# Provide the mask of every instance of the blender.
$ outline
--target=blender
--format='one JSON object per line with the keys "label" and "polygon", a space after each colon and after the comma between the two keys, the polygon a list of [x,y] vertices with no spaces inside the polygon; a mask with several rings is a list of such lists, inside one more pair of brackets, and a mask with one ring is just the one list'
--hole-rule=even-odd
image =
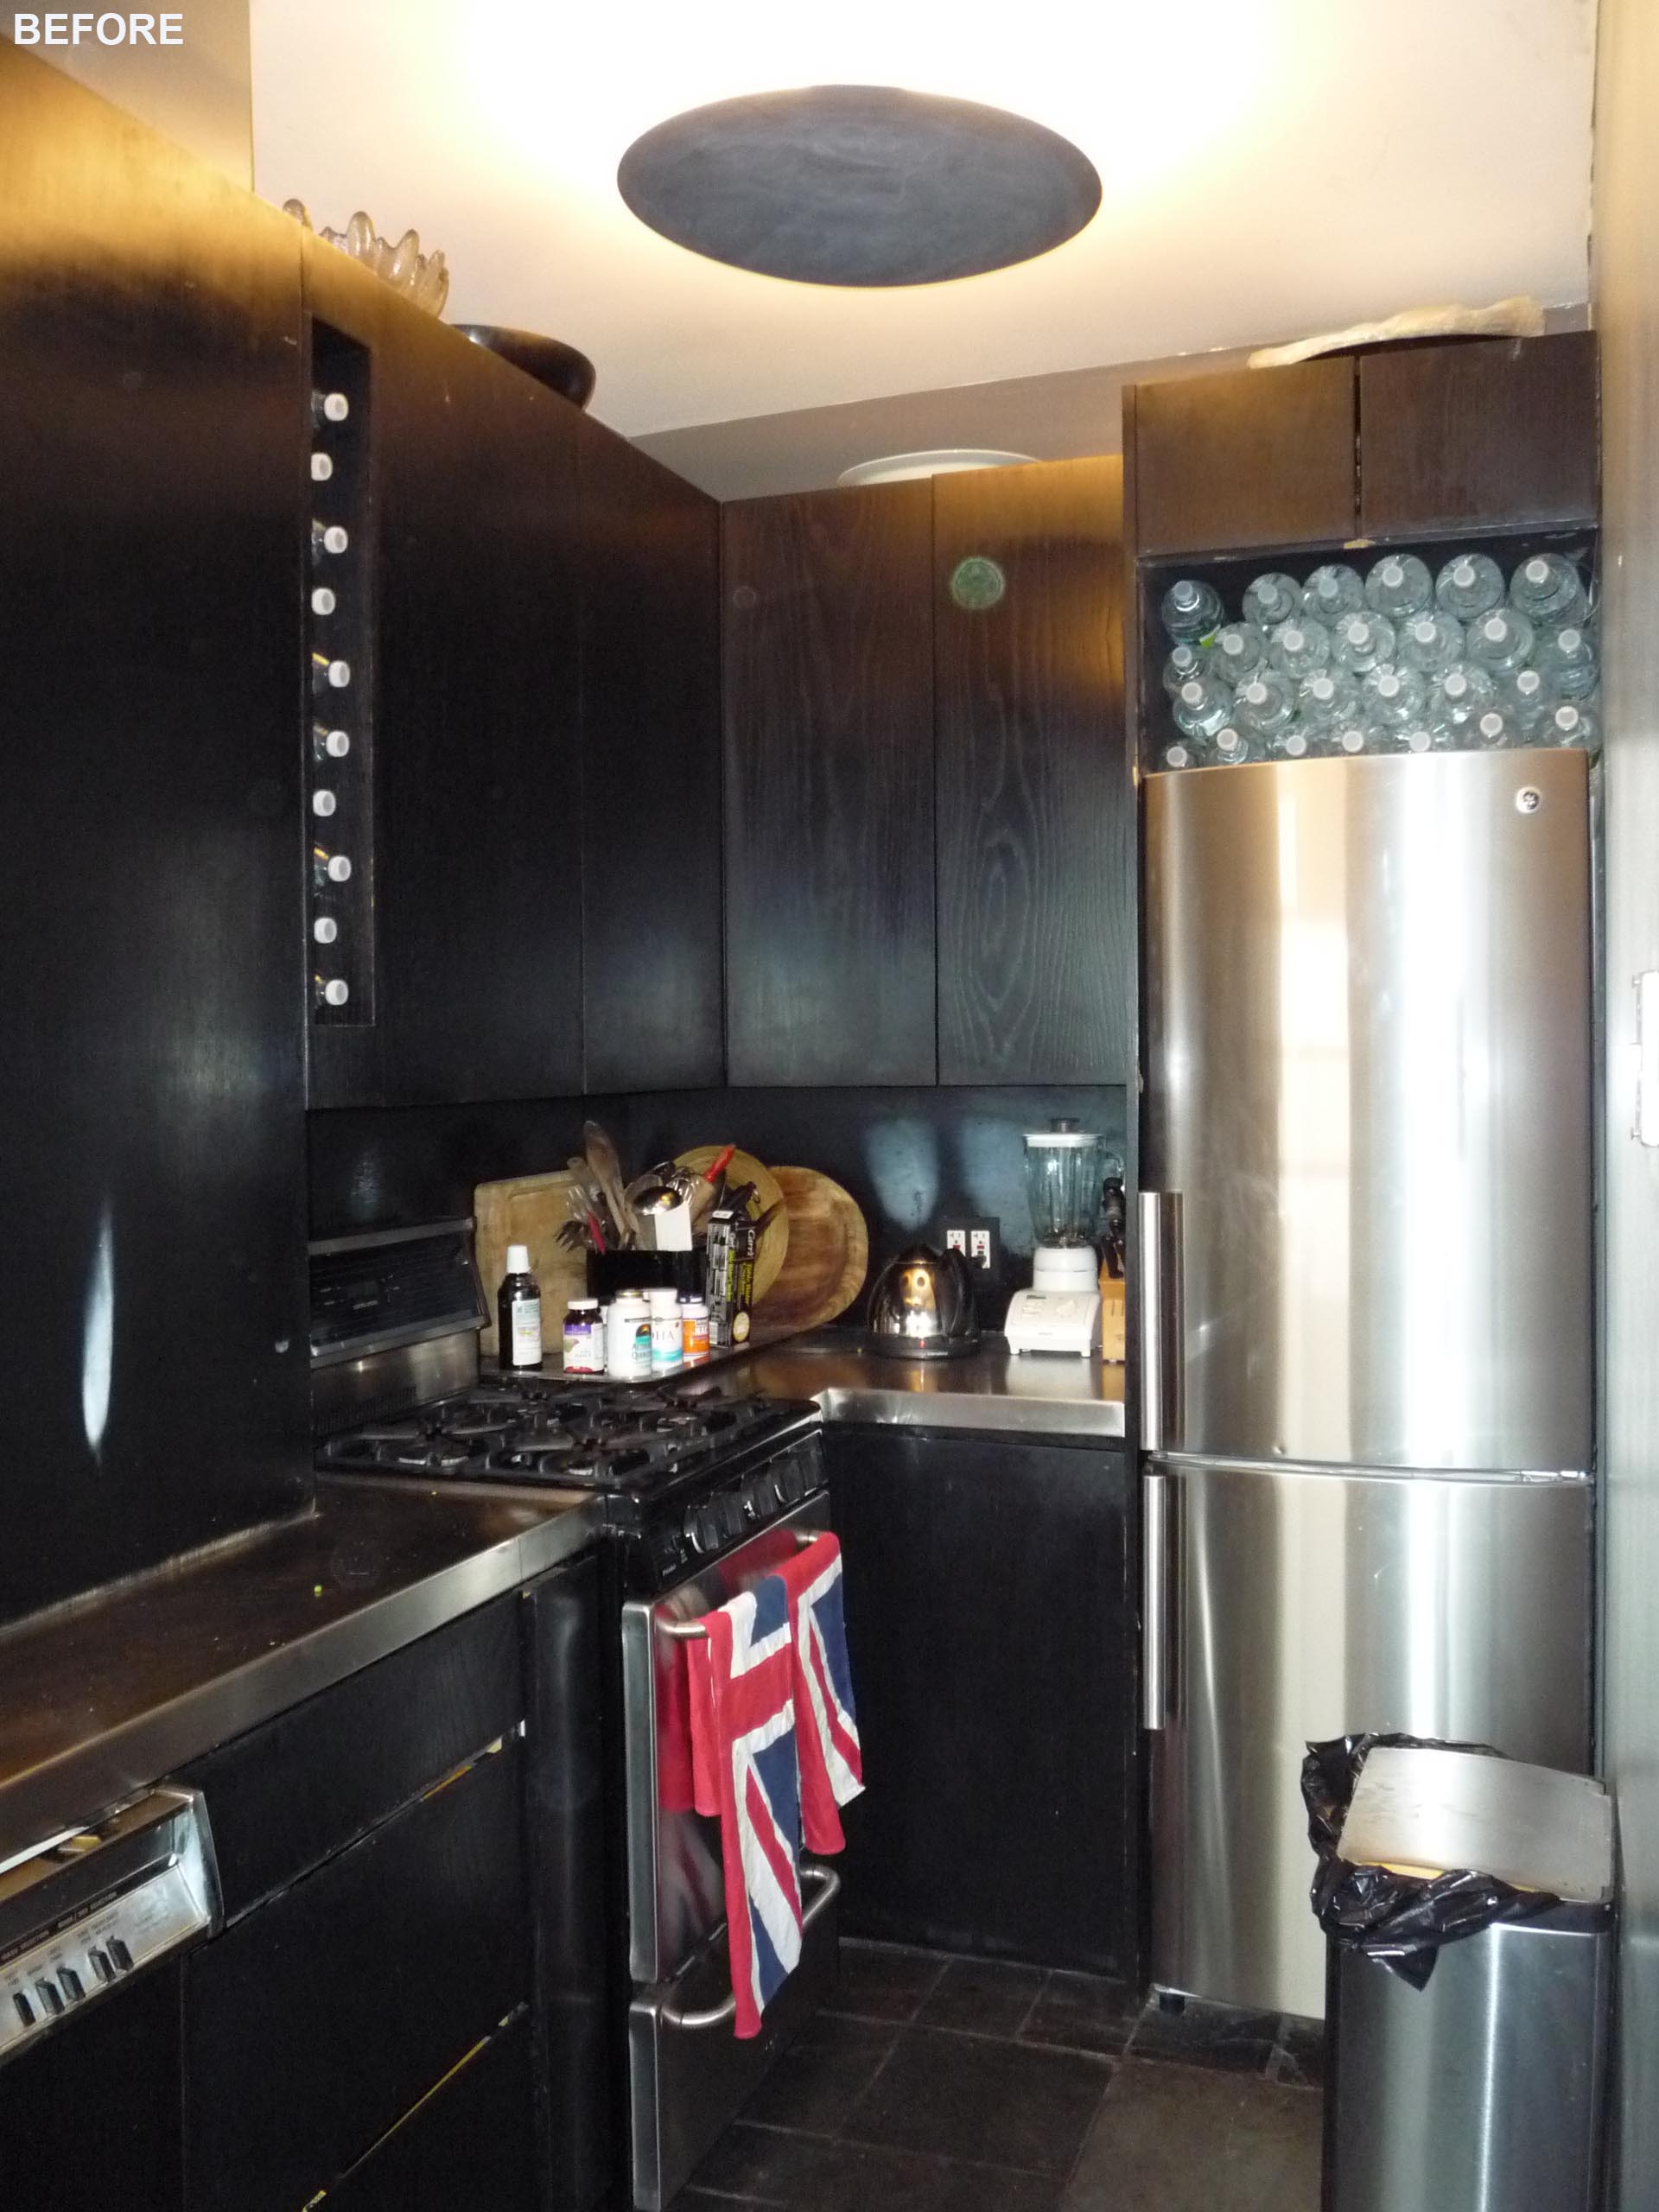
{"label": "blender", "polygon": [[1005,1325],[1011,1352],[1056,1352],[1087,1357],[1100,1351],[1101,1305],[1098,1286],[1099,1261],[1093,1234],[1102,1192],[1103,1155],[1100,1138],[1063,1119],[1046,1131],[1025,1135],[1027,1191],[1036,1240],[1032,1287],[1014,1294]]}

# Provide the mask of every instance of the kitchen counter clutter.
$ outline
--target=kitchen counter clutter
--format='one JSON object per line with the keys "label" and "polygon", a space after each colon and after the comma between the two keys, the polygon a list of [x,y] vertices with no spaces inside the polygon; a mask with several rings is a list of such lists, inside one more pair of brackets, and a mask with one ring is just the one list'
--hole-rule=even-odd
{"label": "kitchen counter clutter", "polygon": [[551,1496],[541,1502],[429,1496],[404,1484],[392,1496],[363,1484],[321,1481],[315,1510],[20,1625],[0,1641],[6,1695],[0,1706],[0,1862],[99,1810],[576,1554],[591,1541],[593,1503]]}
{"label": "kitchen counter clutter", "polygon": [[973,1353],[939,1361],[906,1361],[865,1350],[861,1330],[836,1326],[810,1332],[721,1366],[715,1387],[724,1392],[814,1400],[829,1424],[860,1423],[1109,1441],[1122,1440],[1125,1433],[1125,1367],[1100,1360],[1046,1354],[1013,1355],[1001,1337],[988,1334]]}

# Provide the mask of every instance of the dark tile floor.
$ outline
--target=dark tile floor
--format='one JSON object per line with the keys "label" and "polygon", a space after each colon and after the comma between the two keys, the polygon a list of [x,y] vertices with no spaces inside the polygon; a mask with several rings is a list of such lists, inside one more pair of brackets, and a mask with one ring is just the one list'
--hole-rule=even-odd
{"label": "dark tile floor", "polygon": [[1090,1977],[846,1942],[834,1999],[779,2064],[677,2200],[672,2212],[734,2212],[734,2206],[773,2208],[775,2212],[1319,2212],[1321,2034],[1315,2024],[1191,2004],[1178,2016],[1141,2004],[1120,1986]]}

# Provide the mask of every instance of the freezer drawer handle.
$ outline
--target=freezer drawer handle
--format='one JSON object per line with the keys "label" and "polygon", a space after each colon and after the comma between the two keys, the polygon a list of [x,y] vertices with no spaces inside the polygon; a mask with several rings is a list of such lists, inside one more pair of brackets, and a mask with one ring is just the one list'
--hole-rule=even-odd
{"label": "freezer drawer handle", "polygon": [[1184,1287],[1182,1272],[1182,1202],[1179,1193],[1142,1190],[1140,1195],[1141,1446],[1154,1452],[1179,1446],[1185,1424]]}
{"label": "freezer drawer handle", "polygon": [[1143,1476],[1142,1546],[1142,1724],[1148,1731],[1161,1731],[1166,1717],[1166,1658],[1167,1638],[1166,1574],[1167,1571],[1167,1478],[1149,1471]]}
{"label": "freezer drawer handle", "polygon": [[[736,2011],[735,1993],[729,1993],[718,2005],[700,2010],[684,2010],[668,2001],[662,2008],[661,2018],[664,2026],[694,2031],[714,2028],[731,2020]],[[817,1891],[804,1909],[803,1936],[833,1905],[841,1890],[840,1878],[832,1869],[818,1865],[801,1868],[802,1885],[812,1884]]]}

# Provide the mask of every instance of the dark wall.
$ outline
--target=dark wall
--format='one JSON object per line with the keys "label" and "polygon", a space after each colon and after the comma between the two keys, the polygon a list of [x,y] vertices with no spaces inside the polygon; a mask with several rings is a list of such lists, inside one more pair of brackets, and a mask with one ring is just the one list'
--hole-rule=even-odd
{"label": "dark wall", "polygon": [[316,1113],[308,1117],[312,1234],[319,1236],[467,1213],[478,1181],[559,1168],[581,1145],[582,1120],[590,1113],[611,1129],[631,1173],[697,1144],[737,1141],[770,1164],[813,1166],[841,1182],[857,1200],[869,1224],[873,1262],[938,1224],[947,1208],[1001,1223],[1008,1262],[995,1296],[1021,1279],[1033,1240],[1024,1193],[1023,1132],[1068,1114],[1122,1150],[1126,1096],[1120,1086],[1039,1088],[727,1089],[462,1108]]}

